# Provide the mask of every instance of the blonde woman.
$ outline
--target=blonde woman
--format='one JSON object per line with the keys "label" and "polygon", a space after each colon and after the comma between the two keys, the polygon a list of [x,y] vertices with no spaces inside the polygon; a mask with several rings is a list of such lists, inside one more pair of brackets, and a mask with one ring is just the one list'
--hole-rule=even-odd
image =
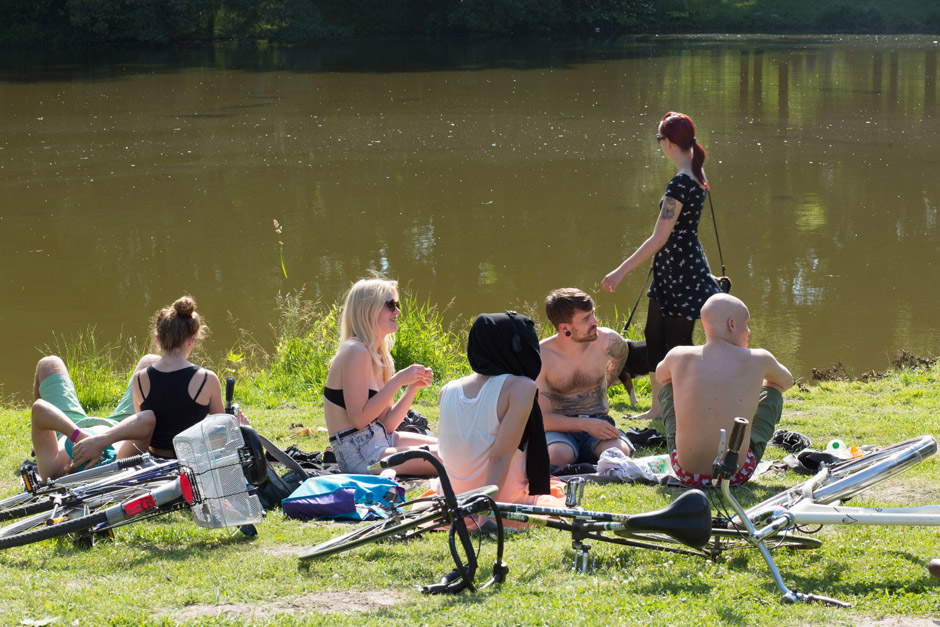
{"label": "blonde woman", "polygon": [[[363,279],[354,284],[347,295],[342,313],[340,345],[331,363],[324,390],[324,414],[331,444],[342,473],[368,474],[368,468],[380,459],[395,452],[418,446],[427,446],[433,453],[437,453],[437,438],[395,431],[405,417],[418,391],[431,383],[433,374],[430,368],[415,364],[396,372],[391,352],[401,310],[396,282],[382,279]],[[433,467],[421,460],[412,460],[395,468],[400,474],[434,475]],[[404,391],[396,402],[395,395],[404,387]]]}

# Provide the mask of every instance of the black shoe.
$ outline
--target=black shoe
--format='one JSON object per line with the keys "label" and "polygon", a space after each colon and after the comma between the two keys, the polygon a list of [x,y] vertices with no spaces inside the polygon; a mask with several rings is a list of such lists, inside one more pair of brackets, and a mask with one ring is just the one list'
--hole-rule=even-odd
{"label": "black shoe", "polygon": [[797,432],[792,432],[780,429],[775,431],[769,443],[782,448],[789,453],[796,453],[811,446],[811,442],[808,437]]}

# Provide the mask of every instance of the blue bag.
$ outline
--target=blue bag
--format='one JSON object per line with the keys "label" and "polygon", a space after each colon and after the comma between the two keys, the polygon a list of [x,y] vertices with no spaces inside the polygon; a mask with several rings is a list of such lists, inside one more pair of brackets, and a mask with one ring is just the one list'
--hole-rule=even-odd
{"label": "blue bag", "polygon": [[308,478],[292,493],[281,501],[282,509],[287,517],[303,520],[325,517],[358,520],[371,520],[377,517],[385,518],[394,504],[404,501],[405,490],[400,484],[393,480],[374,475],[342,474],[335,474]]}

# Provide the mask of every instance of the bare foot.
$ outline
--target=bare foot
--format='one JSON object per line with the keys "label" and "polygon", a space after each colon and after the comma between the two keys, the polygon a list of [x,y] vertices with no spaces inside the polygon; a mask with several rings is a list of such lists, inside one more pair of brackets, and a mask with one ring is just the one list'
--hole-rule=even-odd
{"label": "bare foot", "polygon": [[630,419],[639,420],[655,420],[661,418],[661,415],[654,414],[651,409],[641,414],[630,416]]}

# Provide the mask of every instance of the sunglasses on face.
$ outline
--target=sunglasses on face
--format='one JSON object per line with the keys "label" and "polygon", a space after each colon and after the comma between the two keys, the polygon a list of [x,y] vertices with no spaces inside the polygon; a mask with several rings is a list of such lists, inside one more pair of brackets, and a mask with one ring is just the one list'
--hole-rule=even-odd
{"label": "sunglasses on face", "polygon": [[656,135],[656,140],[659,141],[661,141],[667,139],[666,136],[659,134]]}
{"label": "sunglasses on face", "polygon": [[400,309],[400,302],[397,300],[391,299],[387,301],[386,300],[385,305],[389,310],[393,312],[397,309]]}

